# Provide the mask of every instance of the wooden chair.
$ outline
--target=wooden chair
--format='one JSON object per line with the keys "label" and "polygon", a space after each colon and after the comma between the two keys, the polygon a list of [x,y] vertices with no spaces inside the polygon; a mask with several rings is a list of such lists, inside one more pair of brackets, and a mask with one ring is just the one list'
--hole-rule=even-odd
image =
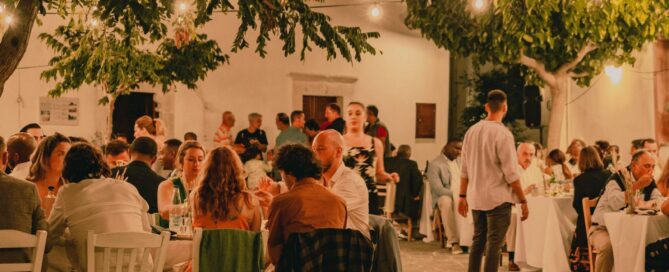
{"label": "wooden chair", "polygon": [[[584,225],[585,225],[586,235],[589,235],[590,229],[592,223],[591,219],[592,215],[590,211],[591,208],[596,206],[599,198],[591,199],[586,197],[582,199]],[[588,243],[588,249],[589,261],[590,271],[595,271],[595,267],[596,253],[593,248],[591,244],[589,239],[587,239]]]}
{"label": "wooden chair", "polygon": [[42,270],[42,263],[44,258],[44,254],[47,232],[43,230],[37,231],[36,235],[33,235],[16,230],[0,230],[0,249],[10,249],[33,248],[31,262],[27,263],[14,263],[0,264],[0,271],[4,272],[15,271],[29,271],[38,272]]}
{"label": "wooden chair", "polygon": [[141,256],[141,262],[139,271],[145,271],[151,264],[150,256],[152,252],[146,249],[155,249],[155,255],[153,259],[153,267],[152,271],[159,272],[163,271],[167,247],[170,237],[170,233],[165,231],[158,235],[150,233],[134,232],[124,232],[96,234],[89,230],[87,244],[87,271],[92,272],[96,271],[96,248],[104,248],[103,257],[103,268],[105,272],[109,271],[112,266],[112,250],[116,250],[116,259],[114,264],[116,272],[123,271],[124,262],[127,261],[127,271],[136,271],[137,261]]}
{"label": "wooden chair", "polygon": [[435,239],[439,240],[442,248],[446,248],[446,238],[444,234],[445,232],[441,217],[441,213],[438,207],[434,207],[433,220],[433,228],[435,235]]}

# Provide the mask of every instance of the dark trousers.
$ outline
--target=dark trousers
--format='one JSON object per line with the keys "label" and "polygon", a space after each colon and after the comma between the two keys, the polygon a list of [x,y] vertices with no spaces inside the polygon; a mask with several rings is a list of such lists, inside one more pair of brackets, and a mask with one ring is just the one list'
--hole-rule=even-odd
{"label": "dark trousers", "polygon": [[380,205],[379,197],[377,193],[371,193],[370,191],[368,199],[369,201],[368,203],[369,213],[375,215],[383,215],[383,212]]}
{"label": "dark trousers", "polygon": [[472,246],[470,251],[468,272],[481,272],[481,261],[485,252],[485,256],[484,272],[493,272],[497,271],[499,265],[500,259],[501,248],[504,243],[506,233],[510,224],[511,212],[511,203],[504,203],[488,211],[472,210],[472,214],[474,223],[474,233]]}

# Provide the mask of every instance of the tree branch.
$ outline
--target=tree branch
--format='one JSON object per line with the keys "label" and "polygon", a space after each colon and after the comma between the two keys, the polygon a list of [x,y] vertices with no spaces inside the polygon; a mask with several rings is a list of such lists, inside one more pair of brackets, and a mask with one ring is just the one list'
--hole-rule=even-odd
{"label": "tree branch", "polygon": [[555,86],[556,82],[554,75],[547,71],[544,64],[536,59],[535,59],[524,54],[525,53],[521,51],[519,63],[524,65],[534,70],[544,82],[550,86]]}
{"label": "tree branch", "polygon": [[578,53],[576,58],[572,61],[568,63],[564,64],[558,69],[558,73],[566,73],[570,72],[570,70],[577,66],[584,58],[586,55],[596,49],[597,49],[597,46],[593,44],[589,43],[581,49]]}
{"label": "tree branch", "polygon": [[16,20],[5,32],[0,43],[0,97],[2,96],[4,84],[14,72],[23,56],[26,51],[32,28],[37,15],[40,1],[36,0],[21,0],[14,11]]}

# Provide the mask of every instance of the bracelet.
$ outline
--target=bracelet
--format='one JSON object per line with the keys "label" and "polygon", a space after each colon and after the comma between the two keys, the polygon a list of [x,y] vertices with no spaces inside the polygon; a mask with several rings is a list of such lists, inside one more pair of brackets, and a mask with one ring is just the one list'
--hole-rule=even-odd
{"label": "bracelet", "polygon": [[466,198],[466,194],[460,194],[459,197],[462,198]]}

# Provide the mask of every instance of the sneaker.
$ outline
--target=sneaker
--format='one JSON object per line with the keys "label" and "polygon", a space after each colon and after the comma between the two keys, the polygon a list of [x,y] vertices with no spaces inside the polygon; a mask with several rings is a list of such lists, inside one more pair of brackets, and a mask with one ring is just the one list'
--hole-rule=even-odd
{"label": "sneaker", "polygon": [[460,246],[458,245],[460,244],[453,244],[451,250],[451,254],[456,255],[463,254],[464,252]]}
{"label": "sneaker", "polygon": [[520,269],[518,265],[514,262],[510,262],[508,266],[508,271],[520,271]]}

